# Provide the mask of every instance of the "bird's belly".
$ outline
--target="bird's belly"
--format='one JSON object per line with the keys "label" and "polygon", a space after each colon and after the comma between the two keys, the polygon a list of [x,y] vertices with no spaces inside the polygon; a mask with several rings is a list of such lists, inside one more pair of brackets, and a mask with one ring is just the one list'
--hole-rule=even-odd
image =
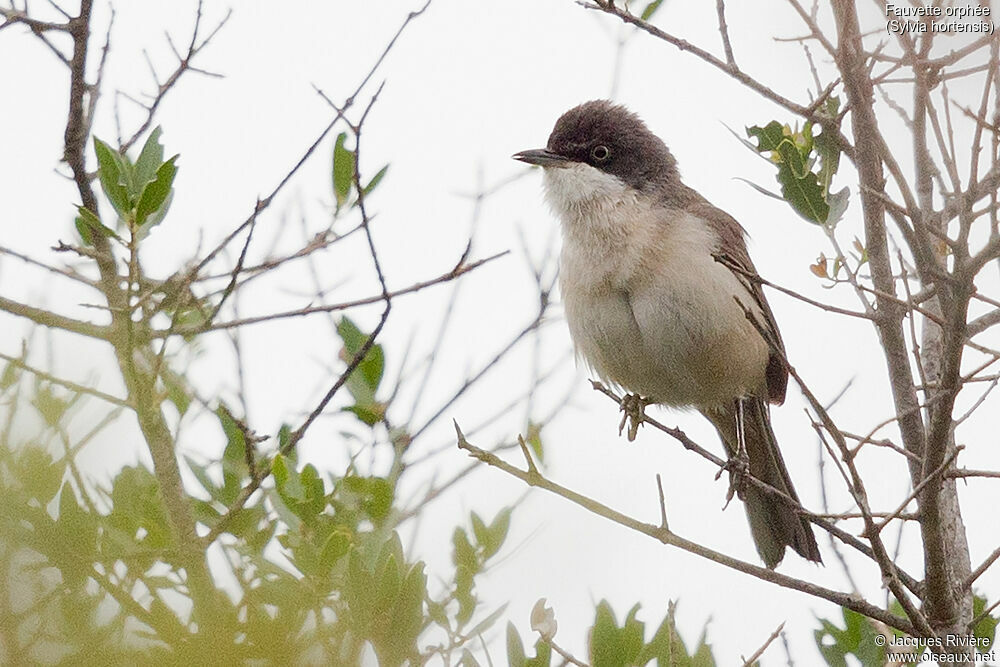
{"label": "bird's belly", "polygon": [[709,256],[703,261],[691,261],[659,271],[657,281],[637,280],[617,286],[607,282],[592,283],[586,288],[570,274],[562,279],[573,281],[576,289],[564,290],[565,314],[577,351],[602,379],[664,405],[706,407],[726,404],[737,397],[762,391],[769,352],[767,345],[733,298],[738,295],[744,304],[751,305],[753,300],[732,273]]}

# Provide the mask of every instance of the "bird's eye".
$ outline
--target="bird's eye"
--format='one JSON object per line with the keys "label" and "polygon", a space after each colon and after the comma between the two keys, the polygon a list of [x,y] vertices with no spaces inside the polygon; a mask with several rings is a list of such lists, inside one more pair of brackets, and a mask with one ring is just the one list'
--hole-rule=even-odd
{"label": "bird's eye", "polygon": [[591,155],[594,160],[599,162],[603,162],[609,159],[611,153],[608,147],[603,145],[599,145],[594,147],[591,151]]}

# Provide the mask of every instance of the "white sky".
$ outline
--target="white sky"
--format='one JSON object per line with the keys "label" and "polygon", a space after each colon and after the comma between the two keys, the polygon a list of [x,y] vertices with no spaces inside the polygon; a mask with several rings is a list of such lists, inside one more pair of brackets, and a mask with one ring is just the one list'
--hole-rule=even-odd
{"label": "white sky", "polygon": [[[387,161],[391,170],[369,205],[378,217],[374,228],[390,286],[399,288],[450,269],[467,241],[476,184],[493,185],[524,170],[508,156],[520,149],[542,147],[558,114],[581,101],[610,95],[619,36],[626,38],[616,99],[636,110],[673,150],[687,182],[741,221],[752,235],[751,252],[763,276],[821,300],[857,307],[847,290],[826,290],[807,270],[819,252],[831,253],[820,230],[736,180],[739,176],[773,188],[773,172],[725,130],[792,118],[698,60],[565,0],[485,2],[435,0],[426,14],[411,25],[372,82],[387,84],[365,127],[362,169],[370,176]],[[196,64],[226,76],[224,80],[188,75],[164,103],[158,118],[167,154],[181,153],[173,209],[148,242],[143,261],[150,274],[165,277],[199,244],[209,248],[249,214],[257,196],[267,194],[331,118],[313,83],[339,102],[353,90],[408,11],[421,3],[245,2]],[[534,600],[547,596],[559,621],[558,643],[582,657],[595,602],[608,597],[621,619],[635,602],[643,603],[640,617],[653,627],[665,614],[668,600],[679,600],[678,620],[684,639],[693,644],[705,624],[720,665],[752,653],[782,621],[797,664],[813,664],[815,617],[840,618],[834,606],[725,569],[595,518],[561,499],[534,492],[517,511],[503,560],[480,581],[486,608],[511,600],[507,614],[531,645],[528,615]],[[539,398],[538,416],[576,386],[570,405],[544,433],[553,479],[645,521],[658,520],[654,474],[663,475],[670,526],[683,536],[758,563],[741,507],[721,512],[726,487],[707,463],[646,428],[634,444],[617,437],[618,412],[574,371],[565,324],[555,320],[544,330],[543,367],[561,364],[555,381]],[[48,249],[59,239],[70,240],[75,190],[54,170],[61,154],[67,83],[64,68],[23,29],[0,32],[0,206],[1,243],[51,263],[65,260]],[[439,367],[423,400],[423,415],[533,316],[537,299],[518,235],[538,258],[553,237],[555,221],[541,203],[540,176],[532,172],[484,202],[473,256],[513,251],[466,279]],[[825,401],[854,381],[833,412],[847,431],[864,432],[892,414],[874,330],[770,293],[791,361]],[[296,419],[323,393],[338,346],[324,318],[260,326],[246,332],[252,424],[264,433]],[[804,101],[811,78],[799,45],[771,41],[805,32],[786,2],[762,3],[732,3],[727,14],[738,64],[788,97]],[[164,77],[171,64],[164,29],[183,45],[193,18],[193,2],[118,3],[104,91],[117,88],[135,96],[150,89],[144,47]],[[487,516],[522,495],[522,486],[497,471],[483,468],[427,513],[413,549],[435,572],[448,573],[451,529],[474,509]],[[299,238],[303,215],[313,231],[322,224],[329,195],[329,140],[262,220],[256,236],[262,246],[284,228],[287,248]],[[411,364],[432,346],[448,287],[397,300],[383,340],[393,377],[412,337]],[[773,411],[776,432],[804,505],[819,509],[817,444],[794,388],[786,405]],[[524,390],[531,372],[529,345],[471,396],[455,405],[423,446],[452,442],[449,420],[473,426]],[[59,281],[2,258],[0,284],[4,295],[52,306],[76,317],[101,317],[79,303],[94,301]],[[721,54],[713,3],[666,2],[656,21],[670,31]],[[361,244],[324,254],[322,270],[328,285],[343,281],[335,300],[375,293],[370,263]],[[972,480],[962,491],[974,566],[996,546],[992,483]],[[873,506],[890,510],[908,491],[903,460],[867,450],[861,460]],[[101,368],[99,349],[56,335],[50,348],[36,332],[36,361],[42,365],[50,352],[58,367],[78,379],[94,378]],[[243,315],[304,305],[311,290],[308,272],[291,271],[241,304]],[[84,464],[100,480],[141,455],[127,424],[84,453]],[[192,371],[206,396],[233,396],[230,347],[211,340]],[[302,455],[335,471],[346,454],[337,433],[351,422],[341,417],[322,421],[303,444]],[[790,552],[780,571],[834,587],[847,586],[825,536],[818,534],[827,565],[816,569]],[[974,422],[959,433],[968,467],[998,467],[994,437]],[[654,415],[721,454],[715,432],[698,415],[658,412]],[[523,429],[523,408],[470,440],[487,447]],[[29,328],[5,316],[0,319],[0,350],[15,355]],[[854,574],[870,601],[884,600],[875,566],[861,562]],[[95,133],[111,143],[116,135],[110,93],[99,104]],[[204,437],[186,436],[185,452],[211,454],[221,447],[217,431],[203,427]],[[839,234],[845,246],[860,231],[856,190]],[[467,464],[464,454],[451,449],[432,464],[441,478]],[[920,546],[909,529],[900,563],[919,573]],[[848,509],[843,487],[827,466],[828,484],[836,488],[834,510]],[[997,568],[978,582],[991,599],[1000,594]],[[226,13],[224,3],[207,2],[207,25]],[[773,645],[763,664],[784,664],[783,650]],[[378,310],[351,315],[371,327]],[[107,25],[107,5],[100,3],[95,27]],[[122,102],[129,135],[137,116]],[[100,386],[121,393],[108,376]],[[840,184],[854,175],[845,163]],[[502,664],[502,641],[492,657]],[[830,66],[814,48],[822,71]]]}

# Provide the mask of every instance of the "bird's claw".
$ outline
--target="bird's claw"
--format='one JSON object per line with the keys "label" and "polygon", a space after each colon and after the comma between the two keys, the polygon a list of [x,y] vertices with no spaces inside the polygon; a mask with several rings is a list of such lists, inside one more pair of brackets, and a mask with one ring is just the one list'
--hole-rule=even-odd
{"label": "bird's claw", "polygon": [[749,471],[749,457],[744,449],[740,449],[736,454],[732,456],[716,475],[715,479],[718,480],[721,476],[723,472],[729,472],[730,477],[730,481],[723,510],[727,508],[734,496],[744,501],[748,482],[747,479]]}
{"label": "bird's claw", "polygon": [[628,433],[627,437],[630,442],[635,440],[639,426],[642,424],[645,418],[644,409],[650,402],[636,394],[627,394],[622,399],[620,405],[620,409],[623,413],[619,428],[619,436],[623,431],[627,422],[628,424]]}

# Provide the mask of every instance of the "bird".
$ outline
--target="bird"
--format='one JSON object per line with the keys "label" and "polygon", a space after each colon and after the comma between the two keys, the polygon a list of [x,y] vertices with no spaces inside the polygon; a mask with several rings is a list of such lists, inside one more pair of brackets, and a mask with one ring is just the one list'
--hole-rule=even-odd
{"label": "bird", "polygon": [[557,121],[544,148],[521,151],[512,158],[542,168],[544,196],[561,227],[559,282],[566,322],[577,354],[603,382],[629,393],[624,403],[643,409],[648,403],[698,411],[714,425],[728,454],[732,479],[738,479],[740,469],[784,494],[785,498],[752,484],[734,483],[744,503],[755,548],[768,569],[777,567],[789,546],[808,561],[823,562],[810,522],[796,510],[800,504],[771,426],[769,405],[784,403],[788,377],[783,344],[773,313],[762,290],[746,245],[746,233],[740,223],[682,182],[676,160],[664,142],[630,109],[607,100],[592,100],[568,110]]}

